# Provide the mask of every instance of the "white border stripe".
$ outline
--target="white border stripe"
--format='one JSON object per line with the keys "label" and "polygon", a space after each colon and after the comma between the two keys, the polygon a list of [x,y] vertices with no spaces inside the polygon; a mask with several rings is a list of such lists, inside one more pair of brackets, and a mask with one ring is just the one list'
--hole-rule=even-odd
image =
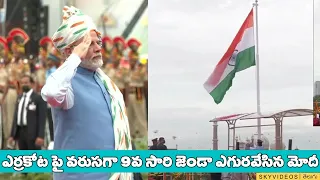
{"label": "white border stripe", "polygon": [[[254,29],[255,28],[251,27],[245,30],[241,40],[236,47],[240,54],[240,52],[252,47],[255,46],[254,33]],[[204,88],[208,91],[206,92],[211,93],[226,77],[229,73],[231,73],[234,68],[234,66],[229,66],[228,64],[226,68],[223,73],[223,74],[220,79],[216,86],[213,86],[213,85],[206,82],[204,85]]]}
{"label": "white border stripe", "polygon": [[254,28],[252,27],[248,28],[244,31],[244,32],[243,36],[241,40],[238,44],[236,48],[239,52],[243,51],[244,50],[253,47],[251,46],[255,46],[254,33]]}

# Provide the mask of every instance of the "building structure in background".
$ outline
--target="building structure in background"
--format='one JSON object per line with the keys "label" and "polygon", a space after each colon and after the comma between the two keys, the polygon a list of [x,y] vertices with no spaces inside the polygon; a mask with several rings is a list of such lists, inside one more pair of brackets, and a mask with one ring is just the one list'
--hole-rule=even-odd
{"label": "building structure in background", "polygon": [[5,11],[1,10],[1,15],[0,19],[5,20],[5,23],[1,23],[1,35],[6,37],[8,33],[14,28],[20,28],[24,30],[28,35],[30,37],[29,41],[25,45],[25,49],[26,55],[34,55],[38,54],[39,47],[38,43],[41,38],[48,35],[48,15],[49,7],[44,5],[41,0],[7,0],[0,2],[5,9]]}
{"label": "building structure in background", "polygon": [[320,95],[320,81],[316,81],[314,84],[314,96],[319,95]]}

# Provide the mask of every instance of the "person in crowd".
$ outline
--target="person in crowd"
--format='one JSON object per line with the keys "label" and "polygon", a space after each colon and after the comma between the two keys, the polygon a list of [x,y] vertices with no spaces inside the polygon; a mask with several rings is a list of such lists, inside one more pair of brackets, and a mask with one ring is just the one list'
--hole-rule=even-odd
{"label": "person in crowd", "polygon": [[45,82],[46,78],[46,61],[48,57],[50,51],[53,45],[52,42],[51,38],[47,36],[44,37],[39,40],[39,45],[40,47],[37,65],[38,65],[35,74],[37,81],[37,86],[36,88],[37,92],[40,92]]}
{"label": "person in crowd", "polygon": [[137,39],[132,38],[128,40],[128,46],[130,49],[129,55],[128,57],[130,65],[129,80],[128,79],[129,84],[128,101],[128,115],[131,129],[131,133],[133,137],[142,138],[147,137],[148,133],[147,127],[145,98],[144,93],[144,82],[147,75],[146,70],[146,66],[140,62],[139,54],[138,49],[141,44]]}
{"label": "person in crowd", "polygon": [[[17,71],[19,72],[20,77],[26,74],[29,75],[30,75],[30,69],[31,69],[29,65],[29,57],[26,56],[25,50],[25,46],[28,41],[29,43],[29,37],[25,31],[23,29],[19,28],[15,28],[10,31],[9,30],[8,36],[13,38],[12,39],[11,44],[11,48],[13,56],[12,61],[18,64],[19,67]],[[18,92],[22,93],[20,88]]]}
{"label": "person in crowd", "polygon": [[107,71],[106,69],[107,74],[120,90],[123,95],[124,100],[126,105],[128,105],[127,91],[128,81],[129,66],[127,61],[124,59],[123,55],[123,51],[125,48],[125,42],[123,38],[121,37],[115,37],[113,41],[114,44],[112,56],[112,60],[111,64],[107,65]]}
{"label": "person in crowd", "polygon": [[[2,104],[7,108],[5,113],[7,117],[3,121],[4,138],[7,140],[10,136],[12,124],[16,103],[17,98],[21,93],[21,89],[19,84],[19,80],[23,74],[24,68],[23,58],[25,52],[24,45],[29,41],[29,37],[22,29],[18,28],[13,28],[9,33],[7,40],[8,45],[9,49],[9,61],[6,67],[8,74],[8,80],[7,84],[2,100]],[[7,148],[13,148],[12,146]]]}
{"label": "person in crowd", "polygon": [[[8,50],[7,41],[5,37],[0,36],[0,100],[3,99],[5,99],[4,95],[4,91],[5,92],[8,80],[8,74],[5,68],[6,64],[5,64],[7,56]],[[2,123],[5,119],[7,119],[6,113],[7,111],[5,105],[6,104],[1,104],[1,118]],[[7,146],[6,145],[5,143],[2,143],[2,145],[1,149],[2,149]],[[5,137],[8,138],[8,137],[9,136]]]}
{"label": "person in crowd", "polygon": [[[111,54],[113,46],[113,40],[108,36],[106,36],[102,38],[102,54],[104,65],[104,69],[110,62],[111,64]],[[107,73],[106,71],[105,73]]]}
{"label": "person in crowd", "polygon": [[23,91],[22,95],[18,97],[14,113],[14,117],[10,137],[8,141],[11,145],[15,141],[17,141],[20,150],[40,150],[44,143],[46,115],[46,109],[47,105],[40,95],[33,90],[35,84],[34,80],[31,76],[27,75],[23,75],[20,82]]}
{"label": "person in crowd", "polygon": [[121,62],[120,61],[123,57],[124,59],[124,53],[127,48],[127,45],[124,38],[120,36],[117,36],[113,38],[113,42],[112,55],[113,61]]}
{"label": "person in crowd", "polygon": [[53,43],[50,37],[49,36],[46,36],[42,37],[39,41],[40,50],[39,51],[39,59],[43,62],[41,63],[45,63],[46,60],[48,55],[53,47]]}
{"label": "person in crowd", "polygon": [[244,150],[245,149],[246,150],[250,150],[252,146],[251,143],[246,143],[245,146]]}
{"label": "person in crowd", "polygon": [[254,148],[257,150],[264,150],[263,143],[263,141],[259,139],[257,141],[257,146]]}
{"label": "person in crowd", "polygon": [[157,150],[158,140],[158,138],[154,138],[156,139],[152,139],[152,146],[150,146],[149,150]]}
{"label": "person in crowd", "polygon": [[[101,49],[102,43],[101,34],[97,29],[92,19],[88,16],[84,14],[77,8],[64,6],[63,11],[63,21],[61,25],[55,33],[52,38],[55,47],[62,53],[65,58],[64,63],[54,72],[50,75],[41,91],[43,99],[51,105],[54,123],[54,150],[132,150],[130,131],[126,110],[121,91],[117,87],[109,77],[100,69],[103,64]],[[98,179],[125,180],[132,179],[134,173],[54,173],[54,180],[81,180]]]}
{"label": "person in crowd", "polygon": [[157,149],[160,150],[167,150],[167,146],[165,144],[165,138],[164,137],[160,137],[159,140],[159,144],[158,142]]}

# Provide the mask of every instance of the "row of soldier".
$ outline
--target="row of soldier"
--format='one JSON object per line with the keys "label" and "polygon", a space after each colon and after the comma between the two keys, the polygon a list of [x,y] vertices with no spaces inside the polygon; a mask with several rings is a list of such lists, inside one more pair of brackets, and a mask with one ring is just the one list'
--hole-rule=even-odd
{"label": "row of soldier", "polygon": [[[129,39],[126,44],[124,39],[120,37],[116,37],[113,39],[107,37],[102,38],[103,49],[102,56],[103,54],[104,65],[103,70],[115,83],[122,92],[125,102],[127,106],[127,110],[132,136],[142,138],[147,136],[147,101],[146,103],[148,89],[147,80],[148,82],[147,65],[147,58],[141,58],[139,55],[138,50],[141,44],[138,40],[133,38]],[[129,48],[129,52],[125,51]],[[126,52],[128,52],[126,56],[125,55]]]}
{"label": "row of soldier", "polygon": [[[64,56],[54,48],[50,37],[43,37],[39,42],[40,49],[38,55],[26,57],[25,46],[29,41],[29,37],[21,28],[14,28],[9,32],[7,37],[0,37],[0,99],[4,140],[9,138],[11,130],[13,117],[17,98],[22,92],[19,83],[19,79],[24,75],[31,75],[36,81],[34,90],[40,93],[42,87],[45,83],[46,78],[58,68],[64,61]],[[143,138],[147,137],[147,75],[147,58],[140,58],[138,50],[141,44],[137,39],[131,38],[127,42],[121,37],[109,38],[111,37],[102,37],[102,55],[104,63],[102,69],[114,82],[119,88],[122,91],[127,108],[127,113],[129,118],[131,134],[134,138]],[[53,127],[50,107],[48,105],[48,116],[50,132],[50,140],[53,141]]]}

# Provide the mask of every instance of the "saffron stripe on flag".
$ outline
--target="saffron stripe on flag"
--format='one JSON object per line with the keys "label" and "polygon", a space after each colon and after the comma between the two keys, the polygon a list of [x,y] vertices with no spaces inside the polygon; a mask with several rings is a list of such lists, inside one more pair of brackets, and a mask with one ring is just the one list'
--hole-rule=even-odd
{"label": "saffron stripe on flag", "polygon": [[236,72],[239,72],[248,68],[255,65],[255,42],[254,38],[253,15],[253,10],[252,8],[246,19],[243,23],[240,29],[235,37],[232,42],[227,51],[219,62],[216,66],[215,69],[204,84],[204,87],[207,91],[213,98],[218,105],[223,99],[226,93],[232,85],[232,81],[235,76]]}

